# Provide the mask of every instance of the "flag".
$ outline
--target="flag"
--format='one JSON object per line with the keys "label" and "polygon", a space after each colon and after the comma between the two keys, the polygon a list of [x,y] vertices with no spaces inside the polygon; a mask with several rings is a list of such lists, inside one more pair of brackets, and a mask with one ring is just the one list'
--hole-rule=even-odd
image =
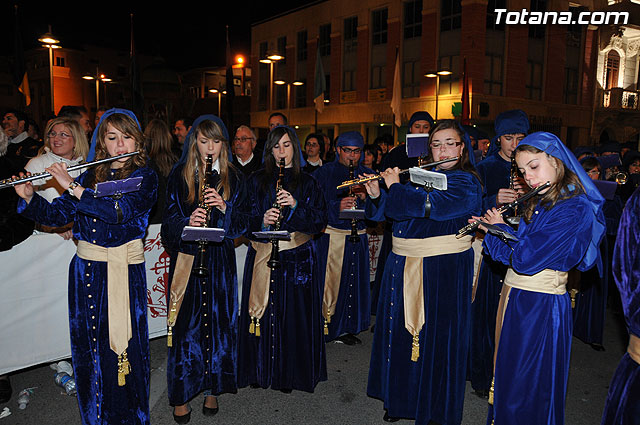
{"label": "flag", "polygon": [[315,71],[314,94],[314,98],[315,108],[318,112],[322,113],[324,108],[324,93],[326,89],[326,80],[321,58],[319,45],[318,45],[316,58]]}
{"label": "flag", "polygon": [[233,105],[235,94],[232,57],[229,37],[228,24],[226,27],[226,90],[227,93],[226,98],[226,124],[232,138],[233,137],[232,132],[234,131],[233,122]]}
{"label": "flag", "polygon": [[24,52],[21,38],[19,21],[18,16],[18,6],[14,5],[15,15],[14,59],[13,67],[14,83],[18,88],[18,89],[24,96],[26,105],[29,106],[31,102],[31,99],[27,72],[24,57]]}
{"label": "flag", "polygon": [[464,58],[463,67],[463,79],[462,100],[461,98],[462,105],[461,120],[461,124],[466,125],[470,125],[470,114],[469,91],[469,85],[467,69],[466,58]]}
{"label": "flag", "polygon": [[140,120],[143,120],[144,104],[144,100],[142,90],[141,78],[138,64],[137,63],[137,58],[134,41],[133,18],[133,14],[130,14],[130,28],[131,32],[130,37],[131,41],[130,52],[130,70],[129,74],[130,78],[131,96],[131,109]]}
{"label": "flag", "polygon": [[400,127],[402,124],[402,86],[400,74],[400,68],[399,51],[400,50],[396,49],[396,62],[394,74],[393,89],[392,97],[390,105],[392,111],[394,116],[394,122],[397,127]]}

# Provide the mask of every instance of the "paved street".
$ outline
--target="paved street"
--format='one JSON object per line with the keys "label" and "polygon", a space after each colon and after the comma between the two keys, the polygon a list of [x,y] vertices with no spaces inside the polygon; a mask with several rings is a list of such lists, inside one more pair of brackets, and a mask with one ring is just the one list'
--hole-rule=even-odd
{"label": "paved street", "polygon": [[[231,424],[254,425],[285,424],[383,424],[382,402],[366,396],[367,377],[372,334],[366,331],[360,335],[363,345],[352,347],[332,343],[327,345],[328,381],[319,384],[314,394],[295,392],[287,395],[278,391],[246,388],[239,390],[238,394],[227,394],[219,397],[220,413],[213,418],[206,418],[201,414],[202,396],[197,397],[191,404],[193,411],[190,424]],[[573,342],[566,415],[566,425],[580,425],[599,424],[610,379],[620,358],[626,349],[626,341],[619,317],[609,312],[605,330],[605,352],[598,352],[574,338]],[[0,425],[81,425],[75,398],[63,395],[53,380],[53,371],[45,365],[16,373],[11,380],[15,393],[11,401],[0,408],[7,406],[13,411],[10,416],[0,420]],[[166,338],[158,338],[151,342],[151,424],[156,425],[173,425],[172,410],[167,403],[166,380]],[[486,402],[473,395],[467,384],[463,425],[485,424]],[[18,391],[27,387],[38,387],[26,410],[19,410],[16,400]],[[397,424],[410,424],[412,421],[401,421]]]}

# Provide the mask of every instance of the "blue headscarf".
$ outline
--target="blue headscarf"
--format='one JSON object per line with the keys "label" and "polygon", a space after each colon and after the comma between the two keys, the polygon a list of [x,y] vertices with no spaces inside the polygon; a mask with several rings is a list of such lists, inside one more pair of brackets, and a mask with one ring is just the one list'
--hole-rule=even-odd
{"label": "blue headscarf", "polygon": [[567,168],[577,175],[585,191],[585,194],[591,204],[592,210],[596,219],[592,228],[591,242],[584,257],[578,266],[580,270],[585,271],[597,264],[600,271],[602,270],[602,260],[600,254],[599,245],[606,230],[605,221],[603,211],[604,198],[571,151],[562,143],[558,137],[550,133],[544,132],[535,132],[522,139],[517,146],[528,145],[537,148],[554,157],[562,161]]}
{"label": "blue headscarf", "polygon": [[[227,129],[225,125],[222,120],[218,117],[214,115],[210,114],[206,114],[198,117],[193,123],[190,129],[185,138],[185,141],[183,147],[182,154],[179,160],[176,165],[185,164],[187,160],[188,156],[189,149],[192,137],[196,129],[201,122],[208,120],[215,122],[221,129],[222,133],[228,144],[227,149],[229,157],[229,161],[232,162],[233,158],[230,147],[229,134]],[[195,134],[193,137],[196,138]]]}
{"label": "blue headscarf", "polygon": [[[270,133],[277,128],[280,127],[290,130],[294,137],[293,138],[292,142],[297,144],[299,154],[300,164],[300,168],[304,167],[307,163],[304,159],[299,139],[295,130],[291,127],[284,125],[279,125],[270,130]],[[262,163],[264,164],[265,159],[268,155],[272,155],[272,152],[268,152],[266,148],[266,143],[263,153]]]}
{"label": "blue headscarf", "polygon": [[337,141],[336,146],[354,146],[360,148],[364,148],[364,141],[363,137],[359,132],[355,131],[349,131],[339,135]]}
{"label": "blue headscarf", "polygon": [[414,113],[413,113],[409,121],[407,133],[411,133],[411,128],[413,124],[417,121],[428,121],[432,130],[434,126],[434,121],[432,117],[428,112],[424,111],[418,111]]}
{"label": "blue headscarf", "polygon": [[126,115],[133,119],[141,131],[141,127],[135,115],[131,110],[117,108],[113,108],[106,111],[101,117],[92,135],[90,149],[86,161],[89,162],[93,161],[95,158],[95,151],[98,134],[98,130],[105,119],[110,116],[114,114],[121,114]]}
{"label": "blue headscarf", "polygon": [[500,150],[500,145],[498,142],[498,137],[508,134],[522,134],[527,135],[529,131],[530,126],[527,114],[523,111],[518,109],[511,110],[500,113],[496,118],[494,125],[495,132],[496,134],[494,139],[492,139],[487,155],[488,157],[496,153]]}

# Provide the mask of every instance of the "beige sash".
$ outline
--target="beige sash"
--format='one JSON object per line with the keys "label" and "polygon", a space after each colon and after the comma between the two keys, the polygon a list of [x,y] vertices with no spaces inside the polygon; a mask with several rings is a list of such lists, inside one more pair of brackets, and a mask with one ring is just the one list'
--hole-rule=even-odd
{"label": "beige sash", "polygon": [[404,316],[406,329],[413,335],[411,361],[417,361],[419,354],[419,333],[425,322],[425,313],[423,291],[423,258],[427,257],[457,253],[463,252],[471,248],[472,236],[468,235],[458,240],[454,234],[421,239],[406,239],[393,236],[392,245],[392,252],[398,255],[405,256],[403,296],[404,304]]}
{"label": "beige sash", "polygon": [[132,336],[131,314],[130,310],[129,293],[128,265],[144,263],[144,254],[143,243],[141,239],[137,239],[116,247],[107,248],[84,241],[78,241],[77,254],[80,258],[91,261],[107,262],[107,278],[109,334],[110,347],[118,356],[118,386],[125,386],[125,376],[130,372],[130,366],[127,358],[126,349]]}
{"label": "beige sash", "polygon": [[627,351],[629,355],[636,363],[640,365],[640,339],[637,335],[630,334],[630,338],[628,346]]}
{"label": "beige sash", "polygon": [[[256,252],[253,269],[251,287],[250,289],[248,310],[251,320],[249,332],[260,337],[260,320],[264,314],[269,297],[270,278],[271,270],[268,266],[267,263],[272,251],[272,244],[269,242],[261,242],[251,241],[251,245]],[[293,249],[298,247],[311,240],[311,236],[300,232],[292,232],[290,240],[279,240],[279,252]]]}
{"label": "beige sash", "polygon": [[[335,313],[335,307],[339,292],[346,237],[351,234],[351,230],[345,230],[327,226],[325,232],[329,237],[329,245],[324,285],[323,306],[323,315],[325,319],[324,328],[324,334],[328,335],[328,324],[331,320],[331,316]],[[357,231],[359,235],[366,234],[366,229]]]}
{"label": "beige sash", "polygon": [[179,252],[177,258],[171,285],[170,294],[169,309],[167,319],[168,332],[167,335],[167,346],[172,348],[172,329],[176,322],[177,318],[186,290],[194,260],[194,255]]}

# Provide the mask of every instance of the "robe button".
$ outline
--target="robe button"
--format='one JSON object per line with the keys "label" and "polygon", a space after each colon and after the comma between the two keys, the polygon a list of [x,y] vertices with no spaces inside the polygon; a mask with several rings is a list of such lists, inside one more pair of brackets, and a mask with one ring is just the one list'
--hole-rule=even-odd
{"label": "robe button", "polygon": [[394,305],[392,301],[390,304],[392,307]]}
{"label": "robe button", "polygon": [[535,214],[539,214],[539,211],[535,211]]}
{"label": "robe button", "polygon": [[87,283],[87,287],[90,287],[92,285],[88,284]]}
{"label": "robe button", "polygon": [[203,295],[206,295],[206,291],[203,291]]}
{"label": "robe button", "polygon": [[207,313],[205,313],[204,316],[207,317]]}
{"label": "robe button", "polygon": [[94,326],[92,326],[92,329],[94,330],[97,328]]}
{"label": "robe button", "polygon": [[95,315],[94,317],[92,314],[91,319],[95,319]]}
{"label": "robe button", "polygon": [[390,320],[392,320],[392,316],[390,316]]}
{"label": "robe button", "polygon": [[352,276],[355,274],[351,273],[351,277]]}
{"label": "robe button", "polygon": [[95,244],[96,242],[96,240],[91,241]]}
{"label": "robe button", "polygon": [[353,254],[354,255],[357,253],[354,251]]}
{"label": "robe button", "polygon": [[91,275],[87,273],[86,272],[85,276],[88,277]]}
{"label": "robe button", "polygon": [[94,308],[93,304],[91,307],[90,305],[90,309],[93,309]]}
{"label": "robe button", "polygon": [[94,222],[98,221],[94,218],[93,221]]}
{"label": "robe button", "polygon": [[401,234],[402,232],[400,229],[398,233]]}
{"label": "robe button", "polygon": [[206,301],[204,304],[203,302],[203,306],[206,306]]}
{"label": "robe button", "polygon": [[394,289],[392,286],[391,290],[393,291]]}
{"label": "robe button", "polygon": [[207,347],[207,351],[210,351],[209,347],[208,349]]}
{"label": "robe button", "polygon": [[395,277],[395,274],[392,274],[392,277]]}
{"label": "robe button", "polygon": [[98,350],[94,349],[92,350],[95,352]]}
{"label": "robe button", "polygon": [[92,295],[90,294],[89,293],[88,298],[92,298]]}
{"label": "robe button", "polygon": [[96,338],[93,338],[94,343],[96,340]]}
{"label": "robe button", "polygon": [[207,324],[206,322],[204,325],[205,327],[209,325]]}
{"label": "robe button", "polygon": [[91,266],[91,262],[88,262],[87,266],[90,267]]}
{"label": "robe button", "polygon": [[93,231],[95,234],[96,230],[97,229],[92,229],[92,233]]}

